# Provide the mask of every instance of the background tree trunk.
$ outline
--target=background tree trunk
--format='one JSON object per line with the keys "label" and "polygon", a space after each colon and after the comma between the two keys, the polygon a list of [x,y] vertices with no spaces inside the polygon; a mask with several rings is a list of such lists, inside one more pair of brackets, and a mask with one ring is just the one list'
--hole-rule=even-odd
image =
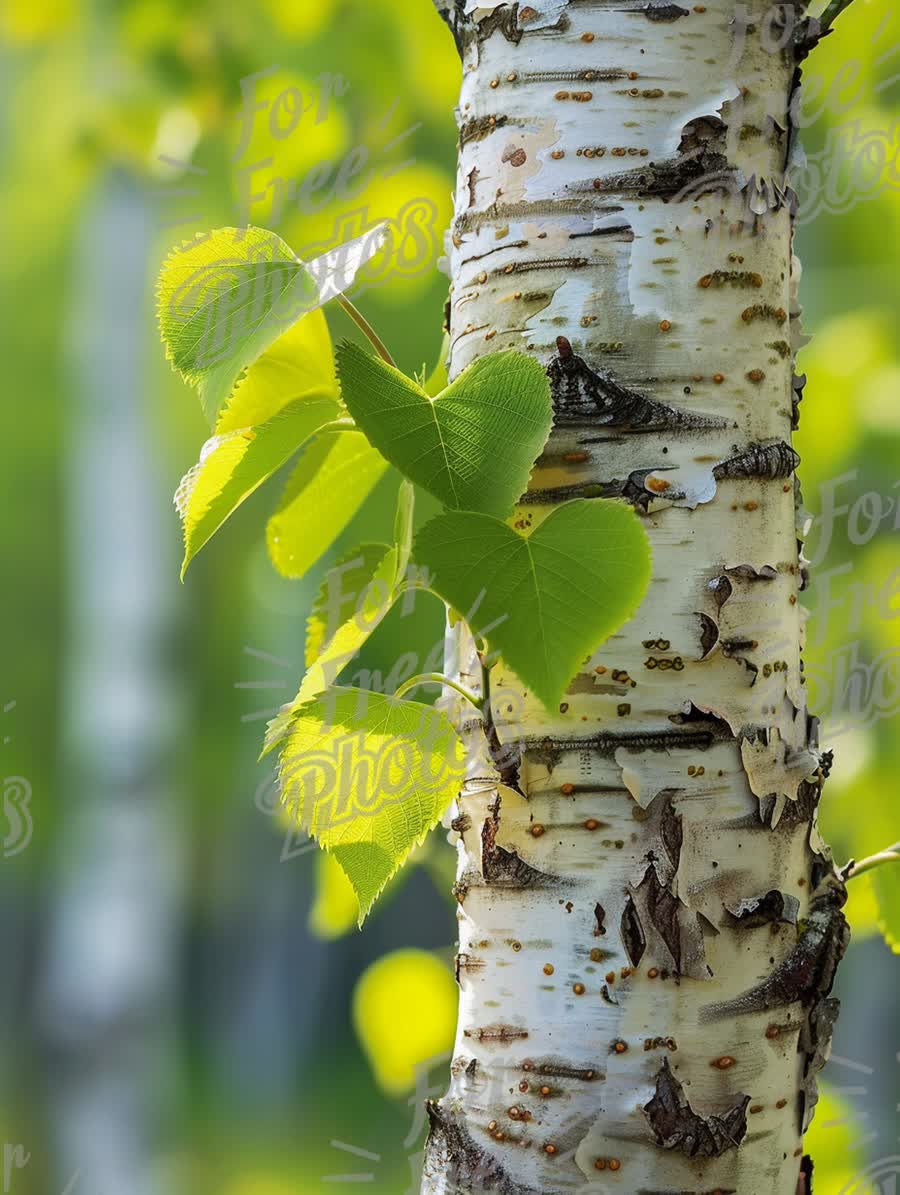
{"label": "background tree trunk", "polygon": [[456,214],[449,244],[451,377],[484,353],[512,347],[533,352],[547,365],[555,406],[555,430],[517,515],[518,526],[535,526],[559,502],[574,496],[623,498],[641,514],[654,547],[654,581],[639,614],[587,662],[558,709],[548,714],[510,674],[495,675],[495,712],[504,742],[519,738],[522,800],[506,790],[464,793],[453,826],[459,832],[460,1018],[449,1095],[432,1106],[423,1192],[687,1192],[790,1195],[810,1187],[802,1146],[837,1010],[828,994],[847,939],[843,889],[816,829],[816,808],[831,757],[820,753],[806,705],[801,663],[803,570],[796,529],[803,524],[791,437],[802,387],[792,368],[800,336],[790,171],[799,65],[814,40],[801,6],[713,0],[690,8],[651,0],[544,0],[532,5],[437,0],[464,60]]}

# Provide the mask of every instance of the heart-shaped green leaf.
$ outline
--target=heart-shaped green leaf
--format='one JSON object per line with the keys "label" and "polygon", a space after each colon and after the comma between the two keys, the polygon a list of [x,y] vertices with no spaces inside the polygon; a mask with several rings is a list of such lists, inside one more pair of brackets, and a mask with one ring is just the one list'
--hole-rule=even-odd
{"label": "heart-shaped green leaf", "polygon": [[552,417],[549,383],[537,359],[510,350],[480,358],[434,398],[403,373],[347,341],[338,347],[337,358],[344,403],[373,446],[408,478],[425,489],[450,509],[466,509],[505,517],[526,488],[533,463],[546,444]]}
{"label": "heart-shaped green leaf", "polygon": [[458,791],[465,773],[463,748],[449,720],[433,707],[358,689],[335,687],[295,711],[282,741],[278,772],[283,802],[293,819],[333,855],[350,880],[358,897],[360,922],[365,918],[382,889],[413,849],[438,822]]}
{"label": "heart-shaped green leaf", "polygon": [[479,620],[495,626],[487,638],[548,709],[557,704],[570,680],[586,658],[636,611],[649,584],[651,560],[649,541],[637,517],[625,504],[596,500],[576,500],[559,507],[528,534],[520,535],[502,521],[470,512],[447,512],[429,521],[416,536],[414,552],[416,560],[432,572],[432,587],[456,610],[470,609],[478,602]]}
{"label": "heart-shaped green leaf", "polygon": [[198,388],[203,409],[212,424],[245,370],[297,321],[351,285],[356,272],[381,246],[382,229],[374,230],[310,262],[304,264],[278,235],[263,229],[225,227],[187,243],[168,257],[160,272],[157,293],[160,330],[170,359],[186,381]]}
{"label": "heart-shaped green leaf", "polygon": [[308,397],[290,403],[263,424],[215,436],[208,440],[201,451],[200,460],[183,478],[175,495],[175,502],[183,523],[185,550],[182,578],[192,558],[242,502],[273,473],[311,436],[338,417],[340,410],[334,398]]}

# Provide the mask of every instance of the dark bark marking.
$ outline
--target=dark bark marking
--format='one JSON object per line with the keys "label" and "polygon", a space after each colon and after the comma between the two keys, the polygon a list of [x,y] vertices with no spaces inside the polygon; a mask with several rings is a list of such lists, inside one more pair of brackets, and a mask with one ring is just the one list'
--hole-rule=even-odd
{"label": "dark bark marking", "polygon": [[557,883],[557,878],[540,871],[523,860],[515,850],[509,850],[497,844],[496,839],[500,824],[500,797],[489,806],[490,815],[482,825],[482,875],[487,885],[526,889],[548,886]]}
{"label": "dark bark marking", "polygon": [[566,749],[565,745],[548,738],[536,741],[532,740],[524,749],[524,756],[529,762],[543,764],[551,775],[562,759]]}
{"label": "dark bark marking", "polygon": [[472,1030],[464,1029],[464,1036],[477,1039],[482,1042],[507,1042],[512,1040],[527,1039],[529,1035],[528,1031],[513,1026],[501,1025],[495,1025]]}
{"label": "dark bark marking", "polygon": [[595,924],[594,936],[602,936],[606,934],[605,919],[606,915],[602,905],[600,903],[596,903],[594,908]]}
{"label": "dark bark marking", "polygon": [[794,374],[792,380],[792,430],[798,430],[800,423],[800,405],[803,399],[804,391],[807,381],[807,376],[805,373],[801,375]]}
{"label": "dark bark marking", "polygon": [[645,488],[644,482],[650,474],[659,471],[660,465],[654,468],[635,470],[625,479],[614,479],[610,481],[575,483],[569,485],[530,490],[519,499],[521,505],[540,505],[555,504],[578,498],[621,498],[628,502],[640,513],[647,513],[651,502],[655,496]]}
{"label": "dark bark marking", "polygon": [[717,481],[728,479],[752,479],[775,480],[790,477],[800,464],[799,454],[787,443],[781,441],[766,445],[757,444],[715,466],[712,473]]}
{"label": "dark bark marking", "polygon": [[743,899],[734,907],[726,906],[726,910],[730,916],[744,928],[754,928],[769,924],[781,923],[796,926],[799,914],[799,901],[796,897],[773,889],[762,896]]}
{"label": "dark bark marking", "polygon": [[783,1007],[796,1003],[808,1008],[830,993],[838,965],[849,943],[849,926],[842,911],[846,898],[846,889],[832,870],[811,902],[805,929],[793,951],[763,982],[732,1000],[706,1006],[701,1012],[702,1021],[710,1021]]}
{"label": "dark bark marking", "polygon": [[671,793],[664,793],[655,799],[663,802],[660,823],[660,835],[671,865],[673,874],[678,871],[683,843],[683,819],[676,811]]}
{"label": "dark bark marking", "polygon": [[747,564],[743,564],[726,569],[727,575],[752,582],[776,580],[778,573],[777,569],[769,565],[765,565],[758,569],[754,566]]}
{"label": "dark bark marking", "polygon": [[435,1101],[427,1100],[426,1106],[429,1122],[429,1135],[425,1151],[424,1173],[438,1186],[455,1191],[493,1191],[500,1195],[542,1195],[536,1189],[524,1186],[512,1179],[499,1160],[476,1143],[460,1117]]}
{"label": "dark bark marking", "polygon": [[452,32],[457,49],[462,58],[467,47],[473,40],[482,41],[489,37],[498,29],[510,43],[519,44],[523,31],[518,27],[518,2],[502,5],[478,22],[474,21],[471,16],[466,14],[464,0],[435,0],[436,8]]}
{"label": "dark bark marking", "polygon": [[660,162],[652,162],[605,176],[583,180],[568,187],[570,192],[581,194],[617,195],[628,194],[638,198],[654,197],[669,201],[685,199],[695,200],[705,194],[721,192],[733,193],[737,190],[735,170],[729,166],[725,156],[712,153],[700,153]]}
{"label": "dark bark marking", "polygon": [[707,172],[719,171],[725,163],[725,156],[727,125],[718,116],[707,114],[691,119],[683,126],[679,146],[679,153],[689,158],[698,160]]}
{"label": "dark bark marking", "polygon": [[508,121],[508,117],[504,115],[498,116],[488,115],[482,117],[470,119],[461,126],[459,132],[459,144],[461,148],[472,141],[482,140],[500,128],[506,125]]}
{"label": "dark bark marking", "polygon": [[682,973],[683,952],[680,913],[682,905],[678,898],[662,883],[652,863],[647,869],[641,883],[632,895],[644,905],[647,917],[661,938],[671,956],[678,974]]}
{"label": "dark bark marking", "polygon": [[739,1147],[747,1132],[747,1109],[751,1096],[742,1096],[739,1102],[723,1116],[714,1115],[704,1116],[694,1111],[684,1093],[683,1086],[672,1073],[666,1058],[656,1078],[656,1094],[643,1108],[658,1145],[664,1149],[677,1150],[689,1157],[719,1157],[728,1151]]}
{"label": "dark bark marking", "polygon": [[539,1063],[532,1062],[527,1068],[523,1067],[526,1072],[544,1077],[559,1078],[568,1078],[586,1082],[601,1081],[605,1079],[605,1073],[602,1066],[587,1068],[576,1068],[562,1062],[555,1062],[547,1061]]}
{"label": "dark bark marking", "polygon": [[733,587],[727,576],[720,576],[712,579],[709,583],[709,587],[712,593],[717,606],[720,610],[733,594]]}
{"label": "dark bark marking", "polygon": [[712,714],[701,714],[693,716],[684,714],[671,715],[670,719],[678,726],[696,721],[704,722],[704,729],[610,733],[602,733],[591,736],[574,736],[569,739],[543,737],[525,738],[524,755],[530,761],[544,764],[550,770],[560,762],[565,754],[570,752],[593,751],[603,758],[613,758],[619,747],[637,751],[662,750],[684,747],[704,751],[715,741],[722,739],[736,741],[726,722]]}
{"label": "dark bark marking", "polygon": [[808,1155],[804,1155],[801,1164],[800,1173],[798,1178],[797,1195],[813,1195],[813,1186],[814,1164],[812,1158]]}
{"label": "dark bark marking", "polygon": [[805,1134],[811,1124],[818,1099],[818,1085],[816,1076],[825,1066],[834,1028],[840,1012],[840,1002],[832,997],[819,1001],[811,1008],[802,1026],[797,1048],[806,1058],[803,1083],[800,1092],[798,1131]]}
{"label": "dark bark marking", "polygon": [[629,893],[626,899],[621,921],[621,935],[626,952],[633,967],[637,967],[640,963],[646,949],[646,939],[640,917],[633,899]]}
{"label": "dark bark marking", "polygon": [[701,624],[701,645],[702,651],[701,660],[706,659],[719,641],[719,628],[715,621],[707,614],[701,612],[697,614]]}
{"label": "dark bark marking", "polygon": [[649,20],[656,22],[671,22],[689,15],[689,10],[672,3],[665,3],[661,4],[649,4],[642,10],[645,17]]}
{"label": "dark bark marking", "polygon": [[509,5],[502,5],[478,22],[476,28],[476,34],[478,41],[483,41],[492,36],[494,32],[499,31],[506,40],[517,46],[521,40],[523,32],[518,26],[518,17],[519,3],[514,3]]}
{"label": "dark bark marking", "polygon": [[573,352],[570,342],[563,336],[557,339],[558,354],[547,368],[556,416],[592,414],[591,423],[640,432],[720,428],[728,426],[727,421],[695,414],[657,402],[638,392],[623,385],[608,371],[591,369],[583,358]]}

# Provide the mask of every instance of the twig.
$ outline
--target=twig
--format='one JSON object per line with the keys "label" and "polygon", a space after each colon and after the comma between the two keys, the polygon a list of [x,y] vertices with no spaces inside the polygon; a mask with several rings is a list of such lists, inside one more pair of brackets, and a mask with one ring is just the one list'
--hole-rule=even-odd
{"label": "twig", "polygon": [[396,368],[396,363],[386,346],[370,323],[346,296],[338,294],[337,299],[339,304],[353,321],[360,329],[373,346],[380,357],[388,364]]}
{"label": "twig", "polygon": [[867,872],[889,863],[900,863],[900,841],[892,846],[860,861],[850,860],[842,870],[841,875],[845,882]]}
{"label": "twig", "polygon": [[414,676],[399,686],[392,696],[398,700],[411,690],[421,685],[428,684],[437,684],[451,688],[473,705],[480,713],[483,708],[483,698],[478,697],[464,686],[443,674],[439,673],[429,673]]}
{"label": "twig", "polygon": [[833,23],[852,2],[852,0],[830,0],[830,2],[819,19],[820,31],[820,36],[824,36],[830,30]]}

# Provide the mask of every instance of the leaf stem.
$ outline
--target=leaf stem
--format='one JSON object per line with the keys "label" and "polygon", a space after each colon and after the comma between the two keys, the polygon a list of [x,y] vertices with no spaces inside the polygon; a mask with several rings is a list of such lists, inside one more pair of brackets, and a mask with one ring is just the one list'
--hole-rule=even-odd
{"label": "leaf stem", "polygon": [[373,327],[351,301],[343,295],[337,295],[337,301],[347,314],[360,329],[373,346],[380,357],[388,364],[397,369],[396,363],[386,346]]}
{"label": "leaf stem", "polygon": [[473,705],[479,712],[483,712],[483,698],[480,698],[471,691],[451,678],[443,674],[435,672],[414,676],[399,686],[393,695],[398,700],[414,688],[424,684],[437,684],[451,688]]}
{"label": "leaf stem", "polygon": [[890,847],[873,855],[859,861],[852,860],[842,869],[841,876],[845,882],[855,878],[860,875],[890,863],[900,863],[900,841]]}
{"label": "leaf stem", "polygon": [[821,31],[820,36],[822,36],[829,31],[832,25],[837,18],[852,2],[852,0],[831,0],[819,19],[818,18]]}

